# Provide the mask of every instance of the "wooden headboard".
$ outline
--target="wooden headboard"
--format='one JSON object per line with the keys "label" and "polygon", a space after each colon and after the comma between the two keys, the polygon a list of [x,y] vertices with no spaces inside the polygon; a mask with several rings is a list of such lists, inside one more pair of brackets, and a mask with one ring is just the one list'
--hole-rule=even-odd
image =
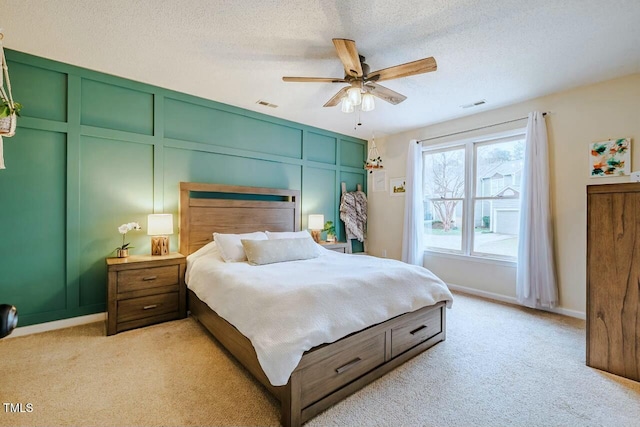
{"label": "wooden headboard", "polygon": [[213,240],[213,233],[244,233],[258,231],[298,231],[300,227],[300,191],[296,190],[200,183],[180,182],[180,204],[179,208],[180,224],[179,236],[181,253],[187,256]]}

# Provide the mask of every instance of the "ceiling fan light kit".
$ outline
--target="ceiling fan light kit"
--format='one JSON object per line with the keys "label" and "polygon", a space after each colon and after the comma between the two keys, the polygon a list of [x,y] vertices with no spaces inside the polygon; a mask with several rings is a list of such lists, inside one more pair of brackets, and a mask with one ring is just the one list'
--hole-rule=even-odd
{"label": "ceiling fan light kit", "polygon": [[363,112],[372,111],[375,107],[374,96],[392,104],[397,105],[405,100],[406,96],[378,84],[383,81],[436,71],[437,65],[434,58],[430,57],[391,67],[371,72],[369,65],[365,63],[365,57],[360,55],[353,40],[334,38],[333,42],[336,52],[342,63],[345,73],[344,78],[294,77],[283,77],[283,81],[288,82],[346,83],[350,86],[342,87],[323,107],[333,107],[341,103],[341,111],[347,113],[355,112],[357,106],[361,106],[358,110]]}
{"label": "ceiling fan light kit", "polygon": [[356,85],[352,85],[347,91],[347,96],[351,103],[355,106],[360,105],[362,101],[362,89]]}
{"label": "ceiling fan light kit", "polygon": [[341,111],[344,113],[352,113],[354,110],[354,106],[349,97],[345,96],[343,96],[341,102]]}
{"label": "ceiling fan light kit", "polygon": [[375,104],[374,97],[375,96],[370,93],[365,93],[362,97],[362,102],[361,109],[363,112],[367,112],[371,111],[375,109]]}

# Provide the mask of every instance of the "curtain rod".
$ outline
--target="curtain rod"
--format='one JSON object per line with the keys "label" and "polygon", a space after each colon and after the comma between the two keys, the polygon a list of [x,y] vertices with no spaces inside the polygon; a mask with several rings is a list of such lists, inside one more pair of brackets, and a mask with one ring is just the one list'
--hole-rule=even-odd
{"label": "curtain rod", "polygon": [[[501,125],[515,122],[529,118],[527,117],[522,117],[520,118],[511,120],[493,124],[475,128],[457,132],[452,133],[424,139],[415,141],[418,143],[420,143],[432,140],[446,137],[453,136],[478,130],[484,129]],[[547,116],[548,112],[542,112],[543,116]]]}

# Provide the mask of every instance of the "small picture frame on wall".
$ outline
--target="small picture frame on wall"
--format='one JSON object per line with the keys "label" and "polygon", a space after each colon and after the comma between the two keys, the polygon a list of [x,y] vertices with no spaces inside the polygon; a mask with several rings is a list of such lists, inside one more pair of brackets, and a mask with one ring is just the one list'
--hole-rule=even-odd
{"label": "small picture frame on wall", "polygon": [[401,196],[405,195],[406,191],[406,177],[401,177],[399,178],[391,178],[389,181],[390,196]]}
{"label": "small picture frame on wall", "polygon": [[606,141],[589,143],[589,165],[591,178],[614,177],[629,175],[631,170],[631,162],[630,158],[631,144],[630,138],[619,138]]}
{"label": "small picture frame on wall", "polygon": [[372,173],[372,177],[373,183],[372,188],[374,192],[382,192],[386,191],[386,171],[375,171]]}

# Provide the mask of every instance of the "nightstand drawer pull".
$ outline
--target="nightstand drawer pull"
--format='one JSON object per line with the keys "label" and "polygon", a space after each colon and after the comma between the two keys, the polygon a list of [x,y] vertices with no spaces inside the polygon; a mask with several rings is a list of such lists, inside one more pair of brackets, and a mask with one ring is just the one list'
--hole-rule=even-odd
{"label": "nightstand drawer pull", "polygon": [[419,332],[427,328],[428,327],[427,325],[423,325],[415,329],[410,332],[411,335],[414,335]]}
{"label": "nightstand drawer pull", "polygon": [[153,275],[155,276],[148,276],[143,278],[143,281],[149,281],[156,280],[157,278],[157,276]]}
{"label": "nightstand drawer pull", "polygon": [[153,305],[144,306],[143,309],[144,310],[153,309],[157,307],[157,304],[151,304]]}
{"label": "nightstand drawer pull", "polygon": [[362,359],[358,357],[340,367],[334,370],[337,374],[341,374],[358,364]]}

